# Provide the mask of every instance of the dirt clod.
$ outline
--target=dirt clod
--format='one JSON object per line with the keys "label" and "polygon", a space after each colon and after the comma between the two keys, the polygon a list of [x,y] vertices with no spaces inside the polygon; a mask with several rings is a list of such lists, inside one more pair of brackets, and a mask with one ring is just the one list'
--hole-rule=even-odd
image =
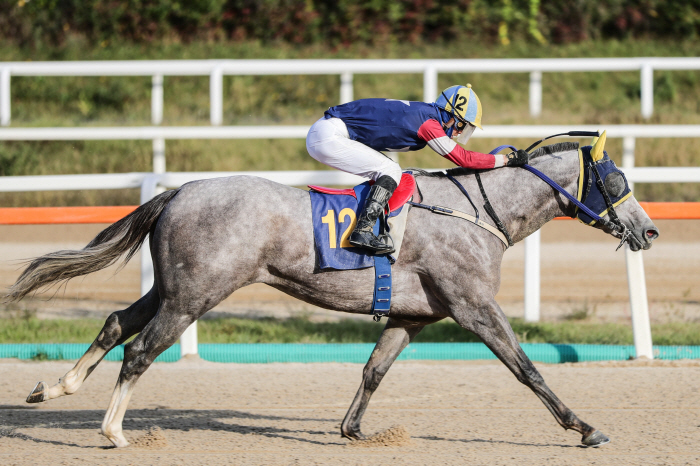
{"label": "dirt clod", "polygon": [[407,430],[402,426],[395,426],[386,430],[370,436],[363,440],[354,441],[349,445],[357,447],[369,447],[392,446],[403,446],[411,444],[411,437]]}

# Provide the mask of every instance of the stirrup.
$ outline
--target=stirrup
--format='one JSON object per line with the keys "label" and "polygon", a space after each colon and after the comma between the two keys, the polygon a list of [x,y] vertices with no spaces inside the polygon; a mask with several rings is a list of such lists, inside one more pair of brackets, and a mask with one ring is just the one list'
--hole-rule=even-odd
{"label": "stirrup", "polygon": [[377,237],[370,231],[356,231],[358,230],[352,232],[352,233],[348,239],[353,246],[365,249],[377,254],[389,254],[395,251],[393,244],[387,244]]}

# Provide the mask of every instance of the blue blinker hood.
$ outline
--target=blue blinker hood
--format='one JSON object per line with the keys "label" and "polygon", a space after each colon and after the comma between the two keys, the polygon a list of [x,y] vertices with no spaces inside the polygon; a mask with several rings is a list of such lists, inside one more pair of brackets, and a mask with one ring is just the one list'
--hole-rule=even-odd
{"label": "blue blinker hood", "polygon": [[[599,161],[593,161],[591,154],[592,146],[581,147],[579,153],[581,172],[579,179],[578,200],[602,218],[609,213],[604,197],[597,184],[595,174],[592,170],[597,170],[613,206],[616,207],[631,196],[629,185],[622,171],[617,168],[614,162],[604,150],[604,155]],[[576,217],[585,224],[594,225],[596,220],[577,208]]]}

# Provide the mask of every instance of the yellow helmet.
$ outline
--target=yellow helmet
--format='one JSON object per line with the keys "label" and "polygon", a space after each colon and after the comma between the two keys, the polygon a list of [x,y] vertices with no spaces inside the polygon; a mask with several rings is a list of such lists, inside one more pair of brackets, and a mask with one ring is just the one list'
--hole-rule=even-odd
{"label": "yellow helmet", "polygon": [[482,113],[482,107],[478,97],[471,87],[471,83],[465,86],[459,85],[452,86],[444,90],[435,102],[437,106],[443,109],[452,115],[455,119],[457,123],[461,122],[463,127],[466,122],[483,129],[481,125]]}

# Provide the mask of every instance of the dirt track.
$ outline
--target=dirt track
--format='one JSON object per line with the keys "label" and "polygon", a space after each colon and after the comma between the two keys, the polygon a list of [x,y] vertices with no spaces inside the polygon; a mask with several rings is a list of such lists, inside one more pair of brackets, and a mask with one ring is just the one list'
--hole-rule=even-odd
{"label": "dirt track", "polygon": [[[124,423],[126,435],[133,445],[124,450],[104,449],[110,443],[97,433],[119,370],[119,363],[102,363],[77,394],[40,405],[24,405],[24,398],[39,379],[54,382],[72,366],[68,363],[36,363],[5,360],[0,363],[0,422],[4,437],[0,439],[0,465],[75,464],[123,465],[316,464],[431,464],[508,465],[700,465],[700,363],[692,362],[538,365],[553,391],[583,419],[609,435],[612,442],[598,449],[578,447],[580,435],[561,429],[533,393],[517,382],[501,363],[437,362],[398,362],[388,373],[369,406],[363,425],[365,433],[370,434],[395,426],[403,426],[412,438],[407,446],[355,447],[339,436],[339,425],[361,380],[361,364],[291,364],[243,365],[185,361],[156,364],[139,381]],[[149,437],[148,431],[156,426],[162,429]]]}
{"label": "dirt track", "polygon": [[[561,430],[539,400],[498,362],[399,362],[392,368],[371,403],[363,423],[365,433],[375,433],[396,425],[405,429],[411,437],[409,446],[354,447],[338,436],[339,425],[360,382],[361,364],[297,364],[241,365],[186,361],[154,365],[139,382],[123,425],[133,446],[124,450],[103,449],[110,444],[97,433],[119,370],[119,363],[102,363],[78,394],[38,406],[25,404],[23,400],[39,379],[53,383],[72,366],[66,362],[37,363],[0,360],[0,465],[73,464],[207,464],[314,464],[625,465],[700,464],[700,362],[538,365],[550,386],[580,417],[610,435],[612,443],[596,450],[579,448],[579,435]],[[543,229],[542,264],[542,318],[555,319],[585,308],[593,318],[604,321],[629,321],[624,253],[614,253],[615,242],[574,222],[558,222]],[[700,320],[700,222],[658,222],[663,237],[644,255],[651,316],[654,321]],[[114,276],[114,268],[72,283],[52,301],[28,300],[11,309],[29,309],[44,317],[102,317],[135,301],[139,293],[138,259]],[[63,248],[81,248],[102,226],[66,226],[58,227],[0,227],[0,286],[6,287],[18,276],[17,266],[8,262]],[[265,286],[253,286],[240,290],[213,310],[210,315],[285,316],[303,313],[321,321],[350,316],[308,306]],[[499,301],[508,315],[522,316],[523,250],[518,245],[505,255]]]}

